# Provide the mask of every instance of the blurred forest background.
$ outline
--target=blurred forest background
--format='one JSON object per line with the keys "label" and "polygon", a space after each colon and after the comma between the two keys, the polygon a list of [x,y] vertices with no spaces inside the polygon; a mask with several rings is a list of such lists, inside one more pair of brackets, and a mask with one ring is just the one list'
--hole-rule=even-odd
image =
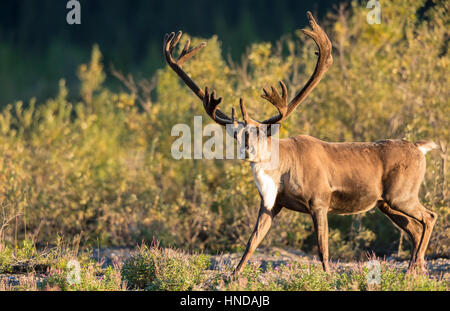
{"label": "blurred forest background", "polygon": [[[101,47],[105,64],[113,63],[117,67],[131,73],[148,77],[164,66],[164,61],[161,56],[162,42],[165,33],[180,30],[196,36],[207,37],[217,34],[224,47],[223,55],[239,59],[249,45],[260,40],[275,42],[281,36],[306,25],[305,13],[308,9],[320,18],[339,0],[318,0],[311,4],[295,0],[272,1],[244,0],[211,1],[205,0],[187,1],[135,0],[131,1],[117,0],[80,0],[82,11],[82,25],[67,25],[66,18],[66,0],[2,0],[0,4],[0,78],[3,82],[0,86],[0,105],[13,100],[22,100],[32,98],[45,99],[57,92],[57,81],[64,76],[69,84],[76,87],[78,83],[74,68],[87,59],[93,45],[97,44]],[[116,80],[108,78],[106,82],[109,87],[117,86]]]}
{"label": "blurred forest background", "polygon": [[[66,1],[1,1],[0,10],[0,242],[16,245],[26,238],[43,245],[54,242],[57,237],[70,238],[82,232],[86,244],[96,246],[133,245],[143,240],[159,239],[162,244],[211,252],[240,250],[244,247],[256,221],[259,199],[249,166],[238,161],[174,160],[171,155],[171,128],[178,123],[192,124],[194,115],[206,115],[200,102],[163,62],[162,41],[164,33],[181,29],[193,36],[194,44],[206,40],[209,46],[184,66],[200,86],[212,86],[226,99],[222,109],[229,112],[240,96],[246,98],[250,112],[263,119],[274,112],[259,97],[261,89],[283,79],[292,95],[299,91],[313,71],[316,60],[314,43],[297,30],[307,25],[306,10],[311,10],[333,41],[335,63],[306,102],[282,125],[281,138],[305,133],[327,141],[374,141],[384,138],[431,139],[440,147],[427,156],[427,174],[420,194],[424,205],[438,213],[439,217],[430,242],[429,255],[448,257],[450,242],[449,177],[450,108],[449,97],[449,1],[415,0],[381,1],[381,25],[368,25],[366,1],[317,1],[313,7],[299,1],[232,1],[213,3],[205,1],[82,1],[82,26],[66,25]],[[394,254],[406,257],[410,249],[406,237],[379,211],[373,210],[365,214],[352,216],[330,216],[330,256],[335,259],[361,259],[371,249],[378,255]],[[263,244],[298,248],[308,252],[315,252],[315,237],[310,216],[285,210],[281,213]]]}

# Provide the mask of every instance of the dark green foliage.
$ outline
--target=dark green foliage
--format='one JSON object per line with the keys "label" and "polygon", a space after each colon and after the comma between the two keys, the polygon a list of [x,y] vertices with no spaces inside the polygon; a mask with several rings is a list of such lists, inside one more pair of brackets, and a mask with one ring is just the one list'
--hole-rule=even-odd
{"label": "dark green foliage", "polygon": [[[301,17],[308,10],[316,10],[321,16],[339,0],[323,0],[310,4],[294,0],[275,2],[266,0],[254,1],[240,1],[236,0],[212,2],[207,0],[185,1],[138,0],[128,1],[80,0],[82,10],[81,25],[69,26],[66,22],[66,0],[57,1],[49,0],[32,1],[26,0],[5,0],[0,2],[0,82],[0,108],[14,100],[36,97],[43,99],[55,93],[58,79],[64,77],[70,85],[77,83],[73,68],[87,57],[93,44],[98,43],[105,55],[106,64],[114,63],[118,67],[134,73],[151,75],[164,64],[160,46],[165,32],[182,30],[197,36],[211,36],[218,33],[227,47],[223,54],[231,53],[235,59],[239,58],[249,44],[260,40],[276,41],[283,34],[305,25],[306,21]],[[108,86],[118,86],[112,79],[108,81]]]}

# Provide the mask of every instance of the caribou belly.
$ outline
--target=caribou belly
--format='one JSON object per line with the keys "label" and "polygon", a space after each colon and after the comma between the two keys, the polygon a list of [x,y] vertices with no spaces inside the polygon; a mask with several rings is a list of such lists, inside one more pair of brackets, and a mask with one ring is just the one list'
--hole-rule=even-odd
{"label": "caribou belly", "polygon": [[336,190],[332,192],[330,208],[329,212],[336,214],[344,215],[349,214],[356,214],[365,212],[375,207],[380,197],[378,193],[367,191],[363,191],[359,192],[349,191]]}

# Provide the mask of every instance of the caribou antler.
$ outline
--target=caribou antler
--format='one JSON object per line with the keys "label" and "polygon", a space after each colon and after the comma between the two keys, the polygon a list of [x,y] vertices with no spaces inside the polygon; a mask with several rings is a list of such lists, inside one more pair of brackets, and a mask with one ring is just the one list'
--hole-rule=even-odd
{"label": "caribou antler", "polygon": [[213,120],[222,125],[230,124],[234,123],[231,118],[218,109],[218,106],[222,100],[222,98],[216,99],[216,95],[215,90],[211,95],[204,93],[182,68],[183,64],[198,53],[202,48],[206,46],[206,43],[204,42],[190,50],[190,40],[187,40],[185,45],[176,62],[173,57],[173,51],[180,40],[182,36],[182,32],[180,30],[176,35],[173,32],[165,35],[164,44],[164,48],[163,50],[166,61],[169,65],[192,91],[202,100],[205,109],[208,114]]}
{"label": "caribou antler", "polygon": [[[307,12],[308,19],[312,30],[301,29],[305,34],[314,40],[319,49],[317,62],[314,73],[302,89],[288,105],[287,98],[288,94],[286,85],[280,80],[280,84],[282,92],[281,95],[276,88],[272,86],[270,90],[263,89],[263,98],[271,103],[278,111],[278,115],[272,117],[262,122],[257,121],[249,117],[243,100],[240,101],[241,110],[243,117],[244,125],[253,125],[255,126],[277,124],[285,120],[295,109],[299,105],[303,102],[320,81],[327,70],[333,64],[332,51],[332,45],[327,35],[317,23],[311,13]],[[203,43],[189,50],[190,42],[188,39],[186,44],[176,62],[172,55],[174,49],[180,40],[182,35],[180,30],[176,35],[172,32],[170,35],[166,34],[164,42],[164,53],[166,60],[169,65],[185,83],[202,101],[207,114],[216,122],[221,125],[236,124],[234,108],[233,115],[231,118],[218,109],[219,104],[222,102],[222,98],[216,98],[216,92],[209,93],[207,87],[204,93],[187,74],[181,67],[184,63],[199,52],[207,43]],[[272,131],[268,131],[269,135]]]}
{"label": "caribou antler", "polygon": [[263,89],[264,94],[261,97],[267,100],[277,108],[279,114],[259,123],[262,124],[273,124],[282,122],[294,111],[296,107],[302,103],[317,85],[333,62],[332,53],[332,45],[327,35],[317,23],[311,13],[308,10],[307,14],[312,30],[302,29],[302,32],[314,40],[319,49],[318,56],[318,60],[313,74],[309,80],[302,89],[288,105],[287,102],[287,89],[285,84],[280,80],[280,84],[282,91],[282,95],[272,86],[270,91]]}

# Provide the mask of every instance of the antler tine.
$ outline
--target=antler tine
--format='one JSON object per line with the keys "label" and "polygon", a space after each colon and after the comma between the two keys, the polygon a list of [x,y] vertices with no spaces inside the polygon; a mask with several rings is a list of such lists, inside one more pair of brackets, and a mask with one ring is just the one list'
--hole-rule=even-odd
{"label": "antler tine", "polygon": [[216,99],[216,91],[214,90],[211,95],[210,102],[214,105],[213,116],[214,121],[216,118],[216,114],[218,107],[222,101],[222,97]]}
{"label": "antler tine", "polygon": [[237,125],[235,124],[237,123],[236,121],[236,111],[234,107],[232,107],[232,120],[233,124]]}
{"label": "antler tine", "polygon": [[163,51],[167,61],[173,63],[172,50],[171,52],[170,46],[171,48],[171,43],[175,35],[176,34],[172,32],[171,34],[165,34],[163,49]]}
{"label": "antler tine", "polygon": [[243,98],[240,98],[240,107],[242,116],[245,123],[248,124],[249,118],[246,108]]}
{"label": "antler tine", "polygon": [[250,117],[249,116],[246,108],[245,103],[243,98],[240,98],[240,106],[241,112],[245,125],[259,125],[259,122],[258,122],[254,120]]}
{"label": "antler tine", "polygon": [[190,40],[187,40],[184,48],[177,61],[178,65],[181,66],[188,60],[197,54],[201,49],[207,45],[206,42],[203,42],[197,46],[189,50],[188,51],[190,44]]}
{"label": "antler tine", "polygon": [[178,31],[178,32],[175,37],[171,40],[170,49],[169,47],[169,51],[172,55],[174,49],[180,40],[182,35],[182,31]]}
{"label": "antler tine", "polygon": [[191,41],[189,40],[191,39],[187,39],[184,47],[178,59],[178,63],[179,63],[182,56],[186,54],[189,50]]}

